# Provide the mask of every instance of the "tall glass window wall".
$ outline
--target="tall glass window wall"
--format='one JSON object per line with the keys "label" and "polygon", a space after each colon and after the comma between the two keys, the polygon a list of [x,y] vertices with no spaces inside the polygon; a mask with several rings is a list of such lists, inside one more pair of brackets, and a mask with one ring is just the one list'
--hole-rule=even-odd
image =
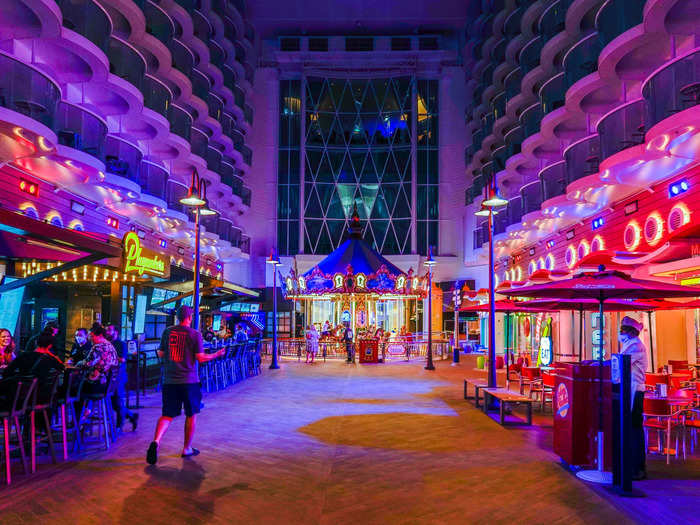
{"label": "tall glass window wall", "polygon": [[300,169],[301,101],[301,82],[297,80],[285,80],[280,82],[280,118],[278,172],[278,249],[280,254],[295,255],[299,250]]}
{"label": "tall glass window wall", "polygon": [[[327,254],[343,242],[349,219],[355,206],[365,225],[364,239],[376,249],[386,254],[411,253],[411,226],[413,217],[417,219],[418,251],[426,254],[428,245],[437,246],[437,192],[438,176],[437,153],[437,81],[417,80],[409,76],[376,79],[346,79],[306,77],[304,81],[304,142],[303,146],[304,180],[303,192],[298,189],[298,168],[292,183],[293,163],[301,152],[296,138],[302,128],[297,116],[297,80],[281,80],[278,239],[280,253],[292,255],[297,252],[299,230],[292,232],[292,222],[298,226],[299,199],[303,193],[303,251],[310,254]],[[418,179],[416,203],[412,196],[412,152],[415,146]],[[417,136],[412,133],[414,123],[418,131]]]}

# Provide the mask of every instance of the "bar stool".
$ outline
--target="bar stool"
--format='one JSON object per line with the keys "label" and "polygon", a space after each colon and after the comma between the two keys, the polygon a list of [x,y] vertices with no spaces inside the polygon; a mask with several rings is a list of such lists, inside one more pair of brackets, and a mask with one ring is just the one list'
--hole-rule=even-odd
{"label": "bar stool", "polygon": [[[60,376],[60,371],[52,371],[45,382],[36,388],[32,397],[30,409],[31,463],[31,472],[36,473],[36,447],[37,443],[36,422],[36,415],[39,414],[43,417],[44,427],[46,434],[45,438],[53,463],[56,464],[57,462],[52,432],[52,427],[49,416],[49,410],[55,407]],[[39,437],[39,443],[45,440]]]}
{"label": "bar stool", "polygon": [[0,419],[2,419],[4,434],[4,455],[6,471],[6,481],[8,485],[11,484],[11,450],[10,446],[11,430],[11,424],[15,431],[21,456],[22,463],[25,474],[29,473],[29,468],[27,462],[19,419],[27,413],[27,409],[38,383],[37,379],[33,377],[19,377],[14,380],[16,380],[16,385],[11,393],[11,403],[0,410]]}
{"label": "bar stool", "polygon": [[56,403],[60,411],[61,429],[63,444],[63,456],[66,461],[68,457],[67,445],[68,423],[68,419],[70,419],[71,427],[71,431],[74,435],[73,446],[73,450],[81,447],[80,440],[79,424],[75,408],[75,403],[79,401],[84,375],[83,370],[78,368],[66,368],[64,375],[63,384],[58,392]]}
{"label": "bar stool", "polygon": [[82,431],[81,440],[84,445],[85,442],[84,433],[87,427],[91,429],[97,423],[99,435],[103,436],[104,444],[107,451],[110,447],[110,443],[113,439],[114,435],[111,411],[111,397],[116,390],[118,380],[118,376],[114,366],[107,374],[107,380],[103,391],[87,392],[83,389],[81,393],[85,404],[80,417],[81,433]]}

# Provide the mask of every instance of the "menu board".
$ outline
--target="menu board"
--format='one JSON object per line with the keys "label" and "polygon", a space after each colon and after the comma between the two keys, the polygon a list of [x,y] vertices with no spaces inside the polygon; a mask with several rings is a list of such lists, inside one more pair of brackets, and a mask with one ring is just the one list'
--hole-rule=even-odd
{"label": "menu board", "polygon": [[[7,328],[13,335],[16,333],[17,325],[24,294],[24,286],[4,293],[0,294],[0,328]],[[6,276],[2,284],[8,284],[18,279]]]}
{"label": "menu board", "polygon": [[234,312],[238,312],[255,313],[260,311],[260,304],[256,303],[244,303],[237,302],[233,303],[229,303],[221,306],[220,309],[221,311]]}

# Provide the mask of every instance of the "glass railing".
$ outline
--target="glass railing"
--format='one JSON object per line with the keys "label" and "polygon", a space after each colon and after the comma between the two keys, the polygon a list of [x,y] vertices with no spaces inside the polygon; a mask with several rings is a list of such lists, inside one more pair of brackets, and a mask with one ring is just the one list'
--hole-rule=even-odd
{"label": "glass railing", "polygon": [[187,207],[179,202],[181,198],[184,198],[188,192],[188,187],[173,180],[168,180],[166,190],[168,208],[183,214],[187,214]]}
{"label": "glass railing", "polygon": [[221,152],[216,149],[212,147],[208,147],[206,157],[207,164],[207,168],[212,171],[217,172],[220,170],[222,156]]}
{"label": "glass railing", "polygon": [[465,148],[465,166],[468,166],[472,161],[474,154],[473,146],[469,145]]}
{"label": "glass railing", "polygon": [[478,129],[473,132],[472,137],[472,146],[474,151],[477,152],[481,149],[481,145],[484,137],[483,138],[483,133],[481,129]]}
{"label": "glass railing", "polygon": [[242,44],[238,41],[236,40],[234,43],[235,57],[236,61],[237,61],[242,64],[245,62],[245,55],[246,57],[245,49]]}
{"label": "glass railing", "polygon": [[600,139],[597,135],[593,135],[571,145],[565,150],[564,155],[566,163],[567,185],[584,177],[595,174],[599,171],[599,164],[601,159],[600,148]]}
{"label": "glass railing", "polygon": [[203,100],[206,100],[210,90],[210,83],[207,75],[197,69],[193,69],[190,78],[192,85],[192,90],[193,94]]}
{"label": "glass railing", "polygon": [[477,198],[482,195],[484,187],[485,182],[483,177],[481,174],[474,176],[471,187],[473,194],[473,198]]}
{"label": "glass railing", "polygon": [[541,16],[539,22],[539,30],[544,44],[565,29],[565,22],[566,12],[568,4],[561,0],[557,0],[548,7]]}
{"label": "glass railing", "polygon": [[142,162],[140,172],[140,183],[142,191],[147,194],[162,200],[166,200],[167,192],[168,173],[166,169],[150,162]]}
{"label": "glass railing", "polygon": [[475,108],[481,105],[483,93],[487,85],[482,82],[474,89],[472,102]]}
{"label": "glass railing", "polygon": [[243,187],[241,195],[241,198],[244,205],[249,206],[250,206],[251,203],[252,193],[250,189],[251,188]]}
{"label": "glass railing", "polygon": [[230,222],[220,217],[218,222],[216,234],[218,235],[220,239],[226,241],[230,241],[230,235],[232,226]]}
{"label": "glass railing", "polygon": [[596,17],[596,27],[599,33],[601,49],[617,37],[629,29],[642,23],[644,7],[645,2],[638,0],[607,0],[601,8]]}
{"label": "glass railing", "polygon": [[494,163],[492,160],[488,160],[490,161],[485,162],[481,168],[481,172],[484,179],[484,181],[490,181],[494,173]]}
{"label": "glass railing", "polygon": [[255,37],[255,31],[253,26],[247,20],[244,25],[244,35],[247,40],[252,44],[254,43]]}
{"label": "glass railing", "polygon": [[223,69],[226,59],[226,53],[217,42],[213,40],[209,40],[208,48],[210,55],[210,62],[216,66],[220,69]]}
{"label": "glass railing", "polygon": [[507,149],[505,145],[501,145],[501,146],[493,150],[492,156],[494,163],[494,168],[497,172],[505,169],[505,163],[508,157],[507,154]]}
{"label": "glass railing", "polygon": [[105,169],[107,173],[110,173],[137,183],[142,184],[142,177],[139,175],[142,168],[142,154],[140,150],[131,144],[113,136],[107,136],[105,143]]}
{"label": "glass railing", "polygon": [[[202,225],[207,232],[218,235],[218,227],[219,219],[218,215],[211,215],[209,216],[202,216],[201,219]],[[216,211],[216,204],[212,204],[213,207]]]}
{"label": "glass railing", "polygon": [[508,217],[508,226],[512,225],[517,224],[521,222],[522,214],[522,199],[520,196],[516,196],[508,201],[506,213]]}
{"label": "glass railing", "polygon": [[511,39],[521,33],[521,22],[522,16],[524,9],[523,7],[518,7],[509,15],[505,21],[503,29],[504,36],[505,34],[508,39]]}
{"label": "glass railing", "polygon": [[105,123],[95,115],[80,107],[64,102],[60,102],[57,109],[55,123],[55,130],[60,144],[79,150],[101,160],[104,160],[104,149],[107,127]]}
{"label": "glass railing", "polygon": [[543,115],[541,104],[537,103],[525,109],[521,114],[519,120],[523,130],[523,140],[531,136],[540,131],[540,123]]}
{"label": "glass railing", "polygon": [[565,95],[566,91],[564,73],[559,73],[542,85],[539,92],[542,112],[542,117],[553,111],[565,105]]}
{"label": "glass railing", "polygon": [[234,226],[231,227],[230,237],[230,241],[233,247],[240,247],[241,242],[242,238],[242,231],[241,229]]}
{"label": "glass railing", "polygon": [[245,104],[245,94],[243,90],[239,87],[236,85],[234,85],[233,90],[235,104],[240,108],[243,109],[243,108]]}
{"label": "glass railing", "polygon": [[168,118],[172,95],[169,89],[162,82],[147,74],[143,79],[143,84],[142,91],[144,98],[144,105],[148,108],[160,114],[166,118]]}
{"label": "glass railing", "polygon": [[112,24],[110,19],[104,10],[91,0],[57,0],[63,16],[63,26],[74,31],[88,39],[104,52],[107,53],[110,36],[112,32]]}
{"label": "glass railing", "polygon": [[483,244],[482,240],[481,239],[481,228],[478,228],[473,231],[473,244],[472,246],[473,250],[477,250],[481,248]]}
{"label": "glass railing", "polygon": [[219,121],[222,127],[222,133],[227,136],[230,137],[232,133],[235,128],[235,121],[233,117],[229,114],[225,112],[222,112]]}
{"label": "glass railing", "polygon": [[506,159],[518,154],[521,152],[521,146],[523,139],[523,135],[524,135],[522,126],[517,126],[509,131],[505,134],[504,139],[506,147]]}
{"label": "glass railing", "polygon": [[508,101],[521,93],[522,70],[518,68],[508,74],[504,80],[506,96],[506,100]]}
{"label": "glass railing", "polygon": [[646,129],[679,112],[694,106],[700,103],[700,51],[696,51],[669,64],[663,69],[655,73],[643,86],[642,93],[646,103]]}
{"label": "glass railing", "polygon": [[601,159],[605,159],[627,148],[643,143],[645,134],[645,101],[641,99],[625,105],[606,115],[599,121],[597,129],[601,144]]}
{"label": "glass railing", "polygon": [[116,38],[112,37],[109,42],[107,53],[110,64],[110,73],[120,77],[133,85],[142,91],[146,68],[145,62],[138,52],[125,43]]}
{"label": "glass railing", "polygon": [[224,101],[211,91],[206,99],[208,107],[208,112],[209,116],[220,122],[223,111],[224,105]]}
{"label": "glass railing", "polygon": [[242,193],[243,184],[243,180],[239,177],[238,176],[234,176],[231,184],[231,188],[234,195],[241,197]]}
{"label": "glass railing", "polygon": [[540,210],[543,196],[540,180],[536,180],[525,185],[521,188],[522,210],[522,214],[525,215]]}
{"label": "glass railing", "polygon": [[188,113],[179,107],[173,104],[170,108],[168,119],[170,123],[170,128],[171,132],[181,137],[189,142],[191,134],[192,118]]}
{"label": "glass railing", "polygon": [[479,40],[479,42],[473,47],[472,51],[472,55],[473,59],[478,61],[481,57],[481,54],[484,41],[483,40]]}
{"label": "glass railing", "polygon": [[225,159],[220,163],[219,169],[219,173],[222,183],[230,187],[232,183],[234,174],[234,169],[233,165],[229,163],[224,161]]}
{"label": "glass railing", "polygon": [[506,96],[505,91],[502,91],[493,98],[491,102],[491,107],[494,117],[494,121],[505,116],[506,106]]}
{"label": "glass railing", "polygon": [[235,129],[231,133],[230,137],[236,146],[242,146],[244,143],[244,136],[239,130]]}
{"label": "glass railing", "polygon": [[197,155],[203,159],[206,159],[208,144],[208,138],[207,134],[203,131],[195,127],[191,127],[190,138],[191,152],[196,155]]}
{"label": "glass railing", "polygon": [[252,151],[249,147],[244,145],[245,146],[242,146],[240,151],[243,157],[244,161],[248,166],[252,166]]}
{"label": "glass railing", "polygon": [[50,128],[54,128],[54,121],[61,93],[58,87],[47,78],[29,66],[7,56],[0,54],[0,102],[0,106],[18,112],[39,122]]}
{"label": "glass railing", "polygon": [[493,72],[495,68],[494,64],[490,63],[484,70],[482,73],[481,78],[481,82],[484,86],[488,86],[491,85],[492,81]]}
{"label": "glass railing", "polygon": [[492,48],[491,57],[492,60],[499,64],[505,60],[505,52],[508,42],[504,37]]}
{"label": "glass railing", "polygon": [[171,53],[172,57],[172,65],[189,78],[191,76],[194,64],[194,55],[183,43],[176,39],[172,39],[167,45],[167,46]]}
{"label": "glass railing", "polygon": [[506,228],[508,225],[508,218],[507,213],[499,212],[493,217],[494,225],[494,235],[497,235],[505,233]]}
{"label": "glass railing", "polygon": [[177,4],[186,10],[191,14],[197,9],[201,8],[201,0],[176,0]]}
{"label": "glass railing", "polygon": [[482,127],[481,127],[484,138],[488,137],[492,133],[495,120],[494,114],[488,111],[482,118]]}
{"label": "glass railing", "polygon": [[174,26],[171,19],[169,17],[164,11],[150,2],[146,2],[142,9],[146,18],[146,32],[158,39],[159,41],[167,46],[174,36]]}
{"label": "glass railing", "polygon": [[520,67],[522,71],[522,75],[524,76],[538,66],[540,62],[540,57],[544,41],[539,35],[531,40],[524,46],[520,52],[519,61]]}
{"label": "glass railing", "polygon": [[560,161],[541,170],[539,176],[541,183],[544,201],[564,194],[566,190],[566,165],[564,161]]}
{"label": "glass railing", "polygon": [[237,35],[233,21],[227,16],[223,16],[224,26],[224,35],[230,42],[235,44],[236,39]]}
{"label": "glass railing", "polygon": [[593,32],[574,45],[567,53],[564,57],[563,62],[565,77],[565,91],[579,80],[592,73],[597,70],[599,54],[602,49],[601,43],[596,32]]}

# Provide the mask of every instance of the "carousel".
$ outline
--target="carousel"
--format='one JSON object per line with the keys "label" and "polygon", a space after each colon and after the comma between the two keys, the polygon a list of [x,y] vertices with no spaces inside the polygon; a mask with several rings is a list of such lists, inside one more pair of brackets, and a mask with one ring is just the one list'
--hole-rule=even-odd
{"label": "carousel", "polygon": [[285,279],[287,298],[302,301],[305,324],[314,324],[322,330],[329,326],[333,329],[349,325],[358,334],[379,329],[387,333],[404,333],[415,330],[415,321],[419,302],[427,293],[427,279],[416,276],[411,268],[407,273],[401,270],[368,245],[363,239],[361,221],[355,208],[349,224],[349,238],[318,264],[302,275],[297,275],[293,269]]}

